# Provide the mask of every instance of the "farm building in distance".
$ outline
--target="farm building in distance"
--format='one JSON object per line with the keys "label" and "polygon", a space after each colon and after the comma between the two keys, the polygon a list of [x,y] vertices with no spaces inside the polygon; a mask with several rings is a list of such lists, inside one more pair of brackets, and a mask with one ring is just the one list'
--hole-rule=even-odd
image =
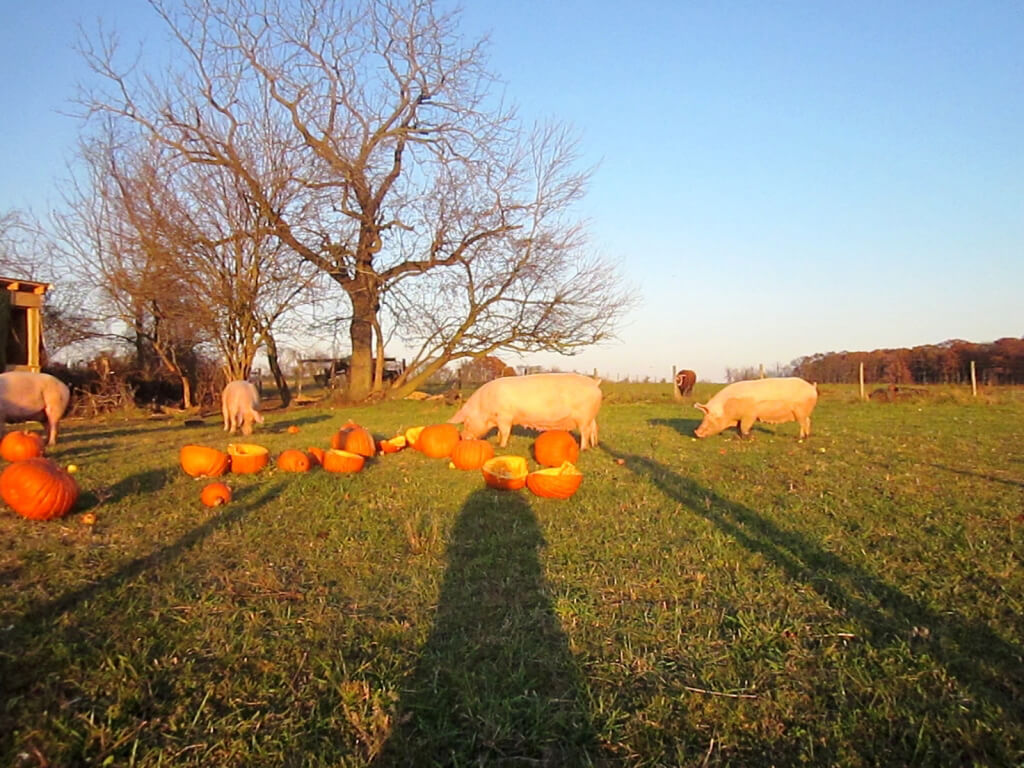
{"label": "farm building in distance", "polygon": [[43,359],[41,308],[44,294],[52,286],[48,283],[5,277],[0,277],[0,371],[40,371]]}

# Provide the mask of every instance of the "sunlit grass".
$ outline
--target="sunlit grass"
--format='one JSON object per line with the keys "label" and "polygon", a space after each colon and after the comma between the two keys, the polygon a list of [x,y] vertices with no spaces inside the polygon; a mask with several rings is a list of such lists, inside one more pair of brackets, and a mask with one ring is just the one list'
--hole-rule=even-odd
{"label": "sunlit grass", "polygon": [[[1024,576],[1024,399],[1007,391],[975,399],[944,390],[923,402],[859,403],[855,388],[823,387],[811,440],[798,442],[796,425],[758,426],[746,442],[729,433],[698,442],[691,437],[699,413],[657,385],[606,385],[599,447],[580,456],[584,485],[569,502],[485,489],[479,473],[458,471],[411,451],[378,458],[358,475],[264,473],[230,478],[236,501],[212,511],[198,505],[199,482],[177,467],[177,451],[186,441],[222,446],[228,439],[210,417],[205,427],[186,427],[178,420],[69,423],[54,458],[78,464],[83,497],[76,514],[46,525],[0,514],[0,760],[6,765],[467,765],[472,764],[621,765],[1015,765],[1024,760]],[[399,402],[366,409],[272,411],[253,439],[271,450],[320,445],[349,417],[382,436],[449,417],[453,409],[436,402]],[[533,433],[516,430],[506,452],[528,456]],[[97,514],[95,527],[78,522],[85,509]],[[697,385],[702,401],[714,388]]]}

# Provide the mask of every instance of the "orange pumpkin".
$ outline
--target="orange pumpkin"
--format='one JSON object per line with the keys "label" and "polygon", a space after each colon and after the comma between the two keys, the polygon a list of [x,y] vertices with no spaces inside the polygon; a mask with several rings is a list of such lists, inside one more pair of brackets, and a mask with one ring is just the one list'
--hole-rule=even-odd
{"label": "orange pumpkin", "polygon": [[494,457],[494,448],[488,441],[479,439],[467,439],[458,441],[451,453],[451,463],[458,469],[468,470],[481,468],[484,462]]}
{"label": "orange pumpkin", "polygon": [[578,489],[582,480],[582,474],[571,462],[564,462],[561,466],[554,468],[547,468],[530,473],[526,479],[526,485],[535,495],[547,498],[566,499],[572,496]]}
{"label": "orange pumpkin", "polygon": [[489,459],[480,467],[486,484],[491,487],[504,490],[516,490],[524,487],[528,473],[527,459],[519,456],[503,455]]}
{"label": "orange pumpkin", "polygon": [[539,435],[534,444],[534,455],[538,463],[546,467],[559,467],[565,462],[575,463],[579,456],[579,446],[573,435],[569,432],[564,430],[546,430]]}
{"label": "orange pumpkin", "polygon": [[440,458],[449,457],[462,436],[453,424],[443,423],[426,426],[420,433],[416,441],[416,448],[429,457],[434,458]]}
{"label": "orange pumpkin", "polygon": [[367,430],[354,422],[350,420],[331,438],[331,448],[346,451],[368,457],[373,457],[376,453],[376,443],[371,433]]}
{"label": "orange pumpkin", "polygon": [[311,464],[310,457],[304,452],[294,449],[290,449],[282,452],[278,457],[276,463],[278,468],[286,472],[296,472],[303,473],[309,471]]}
{"label": "orange pumpkin", "polygon": [[222,475],[229,469],[230,461],[229,455],[222,451],[204,446],[194,445],[184,445],[180,451],[180,463],[184,471],[192,477],[214,477]]}
{"label": "orange pumpkin", "polygon": [[400,451],[407,446],[407,438],[403,435],[399,435],[389,439],[379,441],[377,445],[378,449],[381,453],[395,453]]}
{"label": "orange pumpkin", "polygon": [[307,452],[310,458],[311,465],[316,466],[322,466],[325,453],[324,449],[315,446],[307,447]]}
{"label": "orange pumpkin", "polygon": [[78,497],[79,491],[77,484],[70,474],[53,461],[42,457],[34,457],[9,464],[0,475],[0,496],[18,514],[28,519],[45,520],[62,517],[72,508]]}
{"label": "orange pumpkin", "polygon": [[365,463],[365,457],[359,454],[339,449],[330,449],[325,452],[323,462],[323,468],[327,471],[337,473],[352,473],[361,471]]}
{"label": "orange pumpkin", "polygon": [[297,434],[300,432],[300,428],[296,425],[289,425],[286,431],[290,434]]}
{"label": "orange pumpkin", "polygon": [[202,490],[200,496],[201,503],[208,507],[213,507],[229,503],[232,499],[232,492],[230,488],[222,482],[215,482],[206,485]]}
{"label": "orange pumpkin", "polygon": [[43,440],[39,434],[23,430],[7,433],[0,442],[0,455],[4,460],[12,462],[40,456],[43,454],[44,448]]}
{"label": "orange pumpkin", "polygon": [[231,472],[237,474],[247,474],[257,472],[265,467],[269,461],[269,450],[259,445],[239,443],[240,444],[228,444],[227,449],[230,460]]}
{"label": "orange pumpkin", "polygon": [[413,426],[405,430],[405,437],[407,442],[407,446],[417,449],[418,447],[417,442],[421,433],[422,433],[425,428],[424,426]]}

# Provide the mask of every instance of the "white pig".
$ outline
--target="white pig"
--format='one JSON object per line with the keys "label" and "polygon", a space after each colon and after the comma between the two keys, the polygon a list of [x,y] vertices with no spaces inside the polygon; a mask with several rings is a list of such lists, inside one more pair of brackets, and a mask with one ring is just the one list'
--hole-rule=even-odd
{"label": "white pig", "polygon": [[243,435],[251,435],[253,422],[263,424],[265,419],[258,413],[259,403],[259,395],[254,385],[248,381],[236,380],[228,383],[222,391],[222,413],[224,424],[224,430],[233,434],[239,427]]}
{"label": "white pig", "polygon": [[57,440],[58,423],[67,408],[70,398],[70,391],[64,383],[50,374],[25,371],[13,371],[0,374],[0,423],[39,420],[47,431],[47,441],[50,446],[55,445]]}
{"label": "white pig", "polygon": [[474,392],[448,423],[465,423],[462,432],[464,438],[478,438],[494,427],[498,427],[500,447],[506,447],[513,424],[539,430],[578,428],[582,450],[598,443],[596,418],[602,402],[600,380],[573,373],[547,373],[521,376],[502,377],[486,383]]}
{"label": "white pig", "polygon": [[729,384],[717,393],[705,404],[694,404],[696,408],[704,412],[704,419],[695,431],[696,437],[701,438],[714,435],[732,426],[736,426],[741,437],[747,437],[755,421],[775,424],[797,420],[800,426],[800,439],[809,437],[811,430],[811,413],[816,405],[818,394],[816,385],[797,377],[786,377],[742,381]]}

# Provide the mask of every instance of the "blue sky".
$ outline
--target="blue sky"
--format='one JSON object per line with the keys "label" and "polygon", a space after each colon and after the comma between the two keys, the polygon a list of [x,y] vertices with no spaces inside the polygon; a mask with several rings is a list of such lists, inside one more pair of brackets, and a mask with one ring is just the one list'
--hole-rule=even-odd
{"label": "blue sky", "polygon": [[[979,341],[1024,334],[1024,8],[1019,2],[641,2],[491,0],[465,3],[466,36],[490,31],[490,66],[501,75],[524,118],[565,120],[580,131],[584,162],[598,166],[584,207],[594,249],[617,262],[642,299],[615,341],[568,359],[540,355],[523,360],[607,374],[662,377],[675,365],[693,368],[704,379],[722,380],[725,367],[783,363],[812,352],[906,346],[958,338]],[[66,158],[75,146],[76,123],[60,115],[84,71],[72,49],[77,22],[102,18],[128,42],[145,35],[152,44],[161,34],[144,4],[93,0],[5,3],[0,42],[0,95],[6,111],[0,126],[0,211],[15,207],[41,211],[55,201]]]}

